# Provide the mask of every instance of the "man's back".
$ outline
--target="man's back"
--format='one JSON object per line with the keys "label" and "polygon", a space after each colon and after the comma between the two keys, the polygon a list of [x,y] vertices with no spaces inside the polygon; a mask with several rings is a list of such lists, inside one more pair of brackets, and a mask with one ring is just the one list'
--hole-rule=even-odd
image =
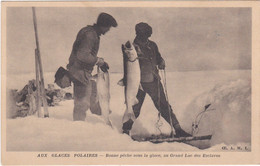
{"label": "man's back", "polygon": [[73,45],[72,51],[69,60],[69,64],[70,66],[74,64],[75,61],[79,61],[78,63],[82,62],[82,67],[84,66],[89,69],[92,69],[94,65],[90,64],[90,65],[85,64],[88,62],[84,62],[80,61],[78,57],[79,51],[84,54],[85,51],[85,55],[82,56],[89,56],[88,51],[89,50],[91,50],[91,55],[93,56],[97,56],[98,51],[99,47],[99,43],[100,39],[95,30],[93,26],[85,26],[87,27],[83,27],[78,33],[75,41]]}

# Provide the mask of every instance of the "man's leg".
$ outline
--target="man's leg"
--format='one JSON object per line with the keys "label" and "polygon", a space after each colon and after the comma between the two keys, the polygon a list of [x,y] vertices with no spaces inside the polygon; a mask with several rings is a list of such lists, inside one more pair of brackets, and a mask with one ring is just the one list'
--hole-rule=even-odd
{"label": "man's leg", "polygon": [[[138,93],[136,97],[137,98],[139,102],[135,105],[133,106],[133,110],[136,118],[138,118],[139,114],[140,116],[140,111],[145,98],[146,93],[143,91],[139,89]],[[129,134],[129,132],[132,128],[132,126],[134,122],[134,121],[130,119],[131,120],[126,121],[128,122],[123,123],[123,128],[122,126],[123,132],[124,133]]]}
{"label": "man's leg", "polygon": [[74,102],[73,119],[75,121],[85,121],[86,116],[86,112],[88,109],[90,105],[91,86],[91,84],[87,86],[79,82],[74,82]]}
{"label": "man's leg", "polygon": [[101,111],[100,105],[97,97],[98,93],[97,95],[97,86],[95,81],[93,80],[91,81],[92,87],[92,91],[90,99],[90,110],[93,114],[100,115],[102,114]]}
{"label": "man's leg", "polygon": [[175,114],[174,114],[172,109],[170,105],[166,99],[165,93],[164,92],[163,87],[160,81],[156,80],[149,86],[148,86],[146,90],[149,95],[150,95],[153,101],[155,106],[161,114],[161,115],[171,126],[171,122],[175,130],[176,134],[176,136],[180,137],[181,136],[192,136],[183,130],[182,130],[178,121]]}

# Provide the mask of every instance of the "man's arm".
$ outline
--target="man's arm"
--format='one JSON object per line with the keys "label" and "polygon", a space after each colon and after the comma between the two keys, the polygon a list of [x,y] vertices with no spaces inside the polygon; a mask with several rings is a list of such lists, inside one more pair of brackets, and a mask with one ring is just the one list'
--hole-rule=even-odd
{"label": "man's arm", "polygon": [[156,43],[154,43],[156,56],[158,68],[161,69],[165,69],[165,62],[160,53],[158,47]]}
{"label": "man's arm", "polygon": [[95,44],[96,40],[96,38],[95,34],[91,33],[85,33],[81,41],[77,51],[77,59],[82,62],[86,64],[93,65],[95,65],[97,63],[98,59],[97,55],[96,57],[97,52],[98,51],[93,49],[93,48]]}

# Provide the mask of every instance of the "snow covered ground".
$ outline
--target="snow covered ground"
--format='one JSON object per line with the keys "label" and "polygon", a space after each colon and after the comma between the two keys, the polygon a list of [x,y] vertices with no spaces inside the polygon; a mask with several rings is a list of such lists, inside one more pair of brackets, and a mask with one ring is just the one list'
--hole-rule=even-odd
{"label": "snow covered ground", "polygon": [[[189,132],[191,132],[191,126],[197,114],[202,111],[204,106],[210,103],[212,104],[202,117],[195,135],[213,134],[212,141],[204,141],[190,142],[197,147],[181,143],[168,143],[154,144],[147,142],[135,142],[127,135],[121,134],[122,118],[125,109],[123,92],[123,88],[117,85],[117,81],[121,79],[123,73],[111,73],[111,107],[112,113],[110,116],[114,129],[104,124],[102,118],[87,112],[87,117],[85,122],[76,122],[72,121],[73,100],[64,101],[55,107],[49,107],[50,118],[38,118],[35,116],[7,120],[7,150],[12,151],[199,151],[198,147],[210,147],[204,151],[221,151],[223,146],[238,146],[247,147],[250,151],[251,129],[251,70],[232,70],[234,71],[180,72],[175,72],[167,73],[167,85],[169,100],[180,123]],[[156,134],[160,133],[155,124],[158,118],[158,113],[148,95],[143,105],[141,113],[134,125],[132,130],[132,134],[145,135]],[[34,78],[34,74],[28,74],[26,75],[11,75],[8,78],[8,88],[21,89],[26,84],[28,80]],[[163,124],[159,129],[164,133],[170,133],[170,127],[162,118],[159,124]],[[53,73],[46,73],[45,76],[46,83],[53,83],[54,78]],[[71,91],[71,88],[67,90]]]}

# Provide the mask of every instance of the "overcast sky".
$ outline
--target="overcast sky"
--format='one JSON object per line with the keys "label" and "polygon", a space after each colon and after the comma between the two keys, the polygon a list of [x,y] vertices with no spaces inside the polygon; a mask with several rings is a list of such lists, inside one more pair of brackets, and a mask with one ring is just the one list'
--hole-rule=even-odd
{"label": "overcast sky", "polygon": [[[135,36],[135,25],[140,22],[146,22],[151,25],[153,29],[153,33],[150,39],[156,42],[163,57],[166,61],[167,71],[215,70],[244,69],[251,69],[251,8],[82,8],[65,7],[61,8],[51,7],[53,8],[36,8],[40,47],[44,71],[56,71],[59,66],[66,66],[72,47],[74,41],[79,30],[86,25],[91,25],[96,22],[96,18],[100,12],[106,12],[114,16],[118,23],[118,27],[110,30],[105,36],[101,36],[100,48],[98,56],[103,57],[110,65],[110,71],[117,72],[122,72],[122,61],[121,44],[129,40],[133,40]],[[34,61],[34,57],[35,41],[31,8],[24,7],[20,8],[7,8],[7,71],[13,73],[17,73],[34,72],[35,68]]]}

